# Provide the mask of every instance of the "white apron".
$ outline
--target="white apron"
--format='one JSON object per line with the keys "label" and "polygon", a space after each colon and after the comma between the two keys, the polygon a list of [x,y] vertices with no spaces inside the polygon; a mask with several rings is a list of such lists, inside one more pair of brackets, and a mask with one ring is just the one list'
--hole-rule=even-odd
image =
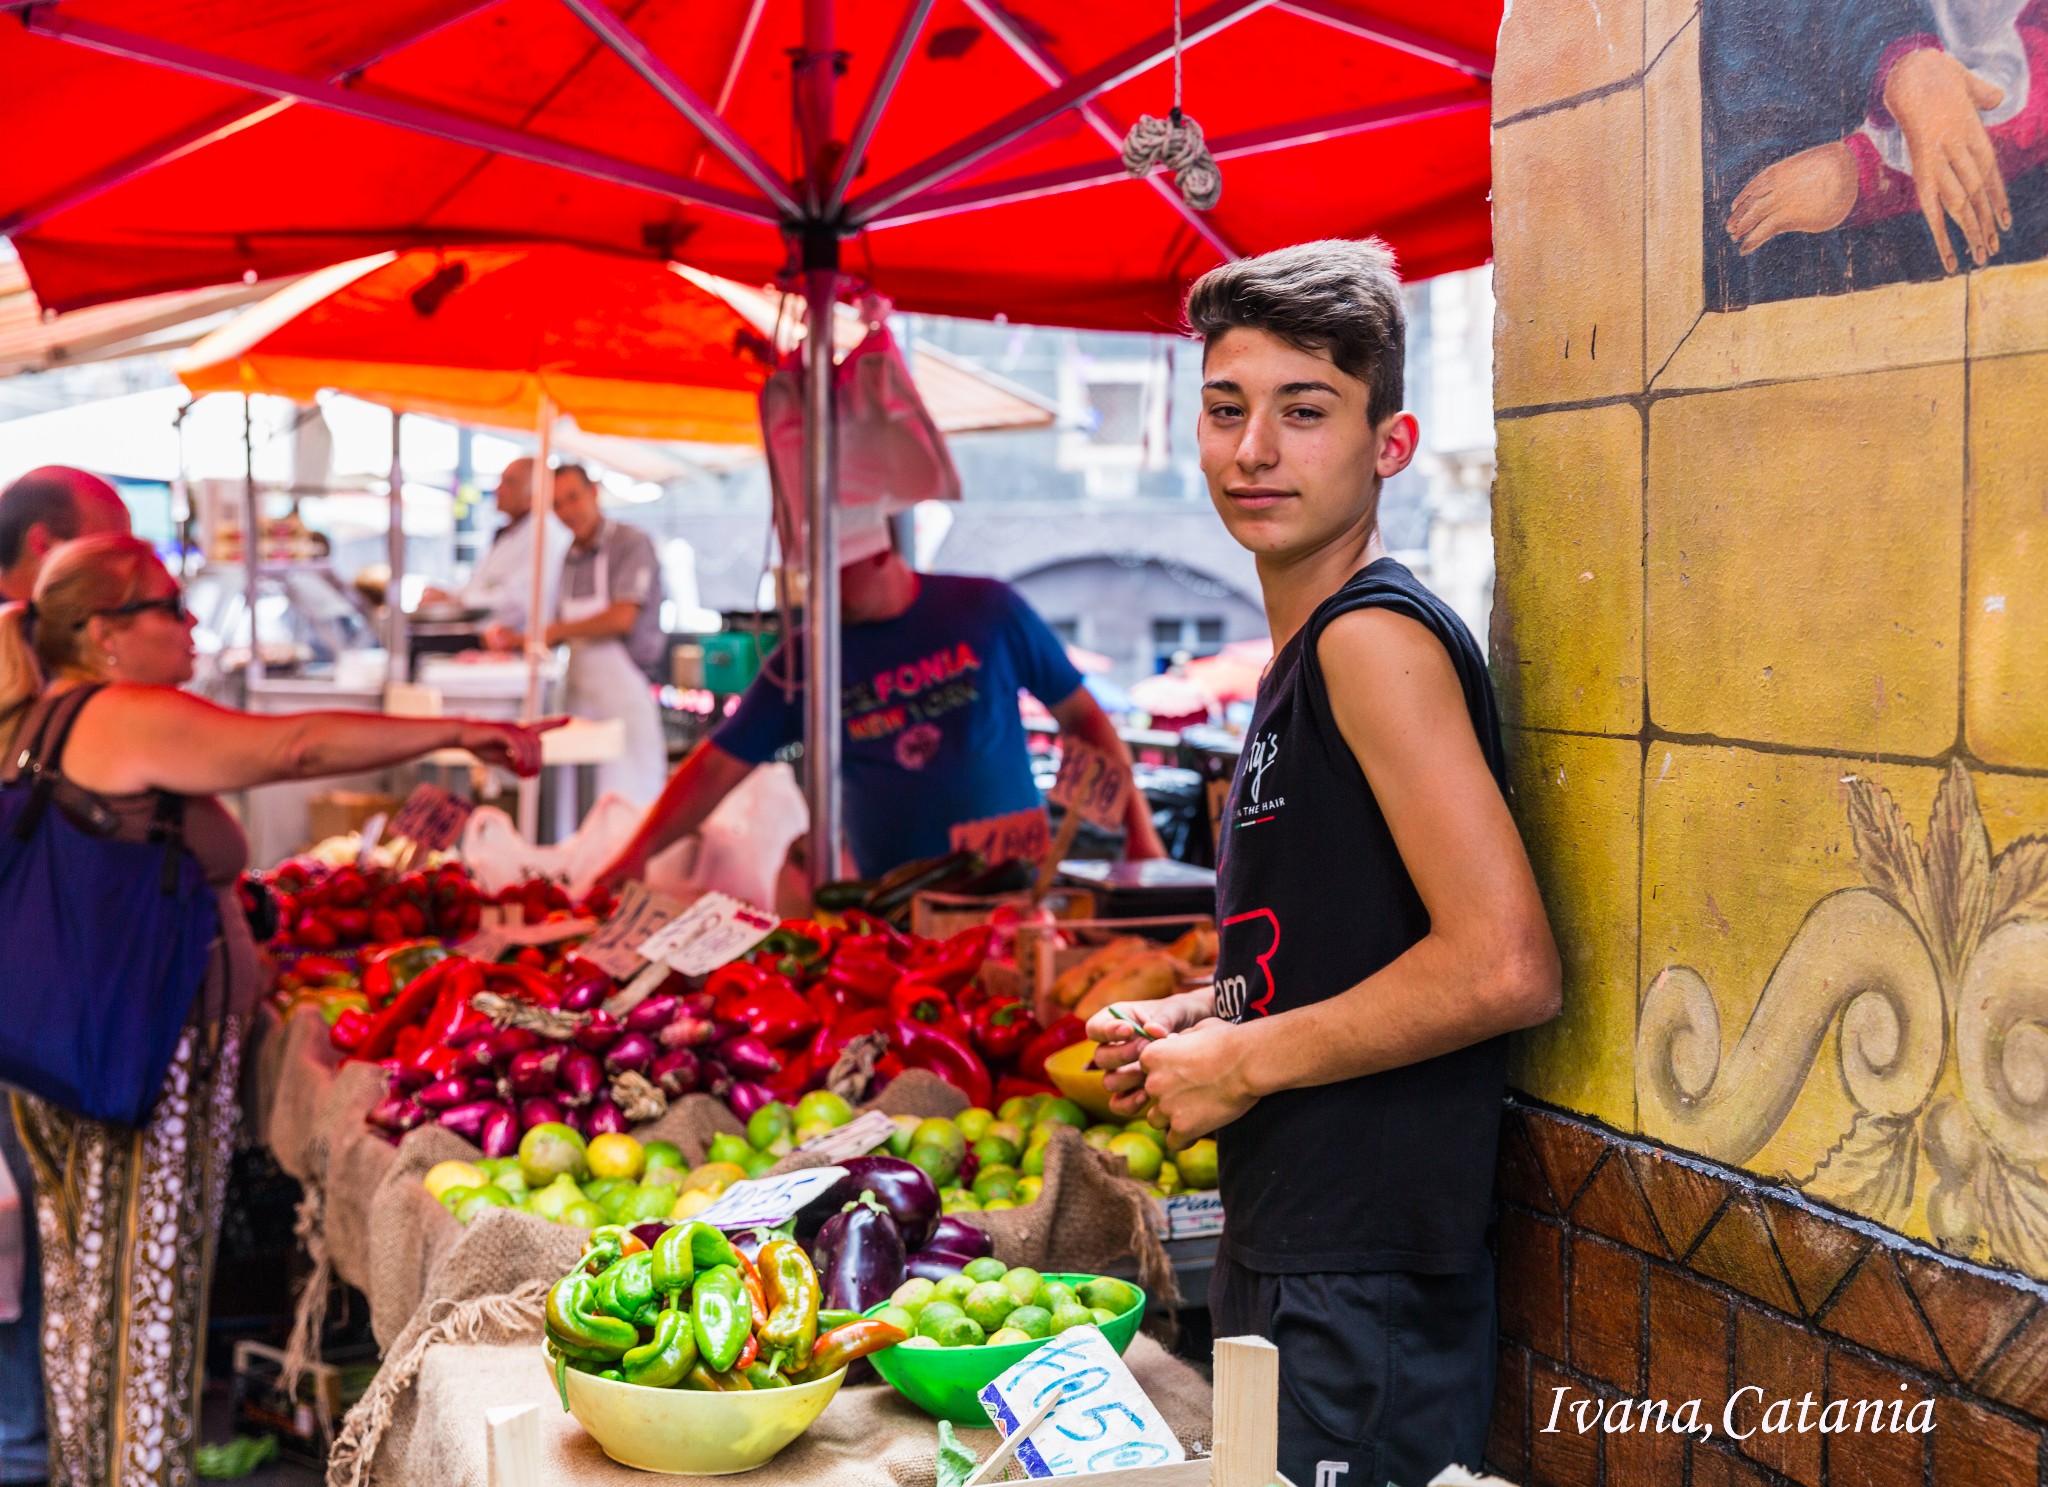
{"label": "white apron", "polygon": [[[573,715],[598,720],[617,718],[624,724],[624,751],[618,760],[596,766],[597,792],[615,791],[639,807],[651,806],[667,780],[666,745],[658,707],[649,679],[633,661],[622,640],[571,640],[565,678],[565,710]],[[608,550],[600,546],[594,567],[594,592],[585,599],[562,594],[558,610],[561,621],[578,622],[609,609]],[[567,810],[573,814],[573,797]]]}

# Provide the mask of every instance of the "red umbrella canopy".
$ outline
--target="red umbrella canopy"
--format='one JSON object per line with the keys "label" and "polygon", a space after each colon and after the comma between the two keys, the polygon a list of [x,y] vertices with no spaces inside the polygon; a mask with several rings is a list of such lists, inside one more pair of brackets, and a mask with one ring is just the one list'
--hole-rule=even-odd
{"label": "red umbrella canopy", "polygon": [[[385,249],[471,241],[548,240],[681,260],[757,283],[792,265],[792,221],[823,221],[844,238],[843,265],[907,309],[1111,328],[1173,327],[1186,281],[1223,258],[1320,236],[1381,234],[1413,277],[1475,264],[1489,255],[1487,95],[1500,0],[1442,0],[1423,8],[1382,0],[1189,0],[1182,99],[1222,165],[1223,198],[1210,212],[1188,208],[1164,174],[1136,181],[1123,174],[1114,145],[1141,114],[1164,115],[1173,103],[1172,0],[577,0],[70,0],[26,9],[0,27],[0,69],[10,100],[0,119],[0,230],[12,236],[44,306],[61,309],[150,292],[298,272]],[[825,145],[798,123],[793,98],[826,78],[838,57]]]}

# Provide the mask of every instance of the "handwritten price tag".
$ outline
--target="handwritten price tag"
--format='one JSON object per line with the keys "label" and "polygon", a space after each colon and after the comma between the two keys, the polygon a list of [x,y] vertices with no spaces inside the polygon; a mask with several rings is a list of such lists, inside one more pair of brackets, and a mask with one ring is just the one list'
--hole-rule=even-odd
{"label": "handwritten price tag", "polygon": [[1061,738],[1061,765],[1049,799],[1103,828],[1113,830],[1122,825],[1131,787],[1131,774],[1125,762],[1071,737]]}
{"label": "handwritten price tag", "polygon": [[634,976],[647,962],[635,949],[664,925],[675,919],[684,909],[680,902],[652,892],[638,881],[626,883],[613,914],[579,953],[621,982]]}
{"label": "handwritten price tag", "polygon": [[793,1215],[845,1175],[845,1167],[823,1166],[772,1177],[740,1181],[727,1188],[714,1203],[695,1216],[716,1228],[729,1230],[778,1225]]}
{"label": "handwritten price tag", "polygon": [[1051,845],[1049,818],[1042,808],[1034,807],[1003,815],[955,825],[951,828],[950,845],[956,851],[974,851],[990,864],[1022,859],[1036,862],[1042,859]]}
{"label": "handwritten price tag", "polygon": [[378,812],[365,821],[361,829],[357,865],[359,869],[368,869],[371,865],[376,848],[382,836],[387,820],[386,812]]}
{"label": "handwritten price tag", "polygon": [[430,784],[421,784],[414,789],[386,829],[389,836],[412,840],[423,851],[445,850],[457,841],[473,809],[471,805]]}
{"label": "handwritten price tag", "polygon": [[709,893],[653,933],[636,948],[643,960],[660,961],[683,975],[703,975],[738,958],[764,939],[776,926],[777,918],[727,895],[715,892]]}
{"label": "handwritten price tag", "polygon": [[1052,1410],[1017,1447],[1016,1458],[1032,1479],[1131,1469],[1185,1461],[1185,1449],[1105,1336],[1095,1326],[1081,1326],[1056,1335],[981,1390],[978,1397],[1004,1435],[1010,1435],[1048,1399],[1059,1396]]}
{"label": "handwritten price tag", "polygon": [[829,1161],[837,1162],[869,1154],[890,1140],[896,1131],[896,1124],[890,1116],[880,1111],[868,1111],[846,1125],[814,1137],[798,1146],[795,1150],[821,1155]]}

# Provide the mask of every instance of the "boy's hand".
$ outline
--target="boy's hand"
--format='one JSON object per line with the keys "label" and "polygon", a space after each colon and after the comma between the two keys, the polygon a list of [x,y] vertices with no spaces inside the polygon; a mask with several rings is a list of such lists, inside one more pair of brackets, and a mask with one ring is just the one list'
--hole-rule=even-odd
{"label": "boy's hand", "polygon": [[1144,1072],[1143,1096],[1152,1102],[1148,1120],[1166,1134],[1168,1148],[1176,1152],[1242,1116],[1257,1102],[1243,1067],[1245,1041],[1240,1026],[1211,1017],[1176,1035],[1145,1045],[1138,1060]]}
{"label": "boy's hand", "polygon": [[1213,993],[1191,992],[1142,1003],[1115,1003],[1093,1014],[1086,1023],[1085,1035],[1098,1045],[1091,1063],[1105,1072],[1105,1089],[1111,1096],[1112,1110],[1127,1120],[1141,1113],[1146,1105],[1144,1072],[1137,1062],[1146,1045],[1191,1027],[1213,1014]]}

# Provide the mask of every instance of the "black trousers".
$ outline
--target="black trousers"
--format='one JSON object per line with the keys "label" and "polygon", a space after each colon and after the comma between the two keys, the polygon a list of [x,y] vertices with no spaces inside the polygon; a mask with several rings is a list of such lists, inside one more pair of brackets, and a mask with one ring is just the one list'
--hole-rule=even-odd
{"label": "black trousers", "polygon": [[1457,1463],[1479,1471],[1492,1402],[1495,1359],[1495,1288],[1490,1257],[1476,1270],[1445,1276],[1391,1271],[1273,1275],[1255,1272],[1219,1255],[1211,1279],[1209,1298],[1216,1338],[1257,1334],[1279,1349],[1279,1467],[1296,1487],[1424,1487],[1446,1464]]}

